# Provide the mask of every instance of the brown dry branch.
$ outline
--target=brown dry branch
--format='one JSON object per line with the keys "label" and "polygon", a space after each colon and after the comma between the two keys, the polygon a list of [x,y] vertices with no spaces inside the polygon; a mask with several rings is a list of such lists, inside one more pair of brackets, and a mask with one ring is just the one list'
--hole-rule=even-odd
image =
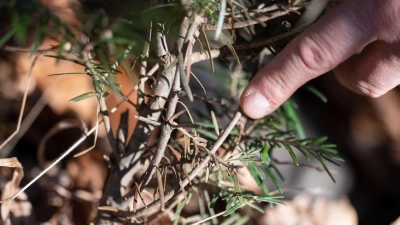
{"label": "brown dry branch", "polygon": [[[189,174],[189,179],[185,178],[180,184],[164,195],[164,200],[167,201],[177,195],[179,191],[183,191],[185,186],[189,184],[190,180],[194,179],[207,165],[211,159],[211,155],[206,155],[202,160]],[[99,209],[106,211],[110,214],[117,217],[122,218],[136,218],[153,211],[160,206],[161,200],[159,199],[146,206],[140,209],[135,212],[131,211],[124,211],[118,210],[118,212],[115,212],[115,209],[109,210]],[[242,114],[241,112],[237,111],[222,133],[220,135],[218,139],[210,150],[211,153],[215,153],[223,143],[233,129],[236,125],[240,118],[241,118]]]}
{"label": "brown dry branch", "polygon": [[[143,121],[139,120],[128,144],[126,148],[126,152],[119,160],[119,166],[110,168],[106,181],[102,198],[99,205],[106,205],[118,208],[126,208],[127,202],[124,195],[130,193],[131,191],[130,185],[132,178],[143,165],[138,161],[140,160],[147,143],[154,129],[154,126]],[[172,88],[171,84],[173,83],[176,71],[174,67],[167,73],[159,76],[151,92],[151,97],[147,103],[147,105],[139,109],[139,115],[153,121],[158,121],[161,115],[161,110],[164,106]],[[159,58],[160,62],[163,66],[163,71],[176,57],[170,54],[167,54],[168,50],[165,44],[165,33],[162,24],[157,24],[156,31],[156,37],[157,55]],[[109,219],[100,212],[98,215],[96,224],[109,224]],[[142,187],[141,183],[138,187]]]}
{"label": "brown dry branch", "polygon": [[[159,164],[163,156],[171,135],[173,128],[167,124],[163,124],[161,127],[161,134],[159,140],[159,144],[157,148],[156,153],[153,157],[151,163],[148,168],[143,177],[143,183],[142,188],[148,184]],[[176,110],[177,103],[179,99],[179,95],[178,94],[180,90],[181,85],[179,75],[183,71],[176,70],[172,89],[171,91],[172,97],[169,103],[166,115],[166,120],[169,121],[173,116]],[[186,17],[182,23],[180,28],[179,37],[186,37],[188,26],[188,22]],[[181,52],[183,46],[183,42],[182,38],[178,38],[176,44],[177,48],[177,52],[179,52],[179,57],[183,57]],[[183,63],[181,59],[180,63]]]}

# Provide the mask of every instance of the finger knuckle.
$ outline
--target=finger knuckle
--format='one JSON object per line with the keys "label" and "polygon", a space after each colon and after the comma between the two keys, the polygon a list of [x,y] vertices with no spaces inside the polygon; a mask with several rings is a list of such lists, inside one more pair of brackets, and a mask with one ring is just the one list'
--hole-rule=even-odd
{"label": "finger knuckle", "polygon": [[298,48],[301,63],[304,65],[305,69],[309,71],[318,72],[327,70],[332,67],[331,63],[331,53],[325,49],[328,47],[324,45],[324,41],[322,40],[316,41],[312,38],[306,38],[303,44],[299,46],[299,50]]}
{"label": "finger knuckle", "polygon": [[363,95],[374,98],[377,98],[381,96],[385,93],[380,87],[373,83],[365,81],[357,80],[359,81],[354,81],[353,86],[353,87],[355,90],[357,92]]}

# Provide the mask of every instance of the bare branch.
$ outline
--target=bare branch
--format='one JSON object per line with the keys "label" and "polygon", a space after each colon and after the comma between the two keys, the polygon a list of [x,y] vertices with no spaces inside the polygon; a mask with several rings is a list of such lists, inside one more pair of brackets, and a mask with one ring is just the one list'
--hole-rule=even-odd
{"label": "bare branch", "polygon": [[[189,184],[189,180],[194,179],[198,174],[208,163],[212,156],[208,155],[199,163],[199,165],[192,170],[189,174],[189,179],[186,178],[181,182],[179,186],[176,187],[172,190],[167,193],[164,197],[166,202],[167,201],[172,198],[181,190],[183,191],[185,186]],[[161,203],[160,200],[156,200],[146,207],[148,208],[141,208],[135,212],[129,211],[124,211],[118,210],[118,212],[108,212],[115,216],[125,218],[138,217],[150,212],[159,207]],[[241,112],[237,111],[232,119],[229,123],[226,128],[219,137],[217,141],[214,145],[210,151],[214,154],[223,143],[239,120],[241,116]]]}

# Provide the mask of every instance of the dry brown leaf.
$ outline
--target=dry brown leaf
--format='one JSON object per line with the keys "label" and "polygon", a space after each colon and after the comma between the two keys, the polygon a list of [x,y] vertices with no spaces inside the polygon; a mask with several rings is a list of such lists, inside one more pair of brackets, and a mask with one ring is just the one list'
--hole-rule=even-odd
{"label": "dry brown leaf", "polygon": [[[22,166],[15,156],[14,158],[8,158],[0,159],[0,167],[8,167],[15,168],[13,174],[12,179],[6,183],[6,184],[1,197],[2,200],[8,199],[16,193],[18,189],[20,183],[24,175],[24,174]],[[11,224],[9,215],[10,213],[10,209],[12,202],[10,201],[4,201],[1,206],[1,220],[2,224]]]}
{"label": "dry brown leaf", "polygon": [[21,168],[22,170],[22,166],[17,159],[17,158],[13,157],[15,158],[8,158],[0,159],[0,167],[4,167]]}

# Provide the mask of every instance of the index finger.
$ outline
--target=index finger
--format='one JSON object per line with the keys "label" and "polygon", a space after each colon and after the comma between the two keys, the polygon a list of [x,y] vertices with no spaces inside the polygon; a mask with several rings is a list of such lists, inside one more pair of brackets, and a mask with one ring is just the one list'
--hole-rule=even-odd
{"label": "index finger", "polygon": [[253,118],[260,118],[272,112],[291,96],[295,90],[308,81],[316,77],[329,71],[348,58],[359,49],[377,39],[370,24],[367,23],[372,20],[371,16],[372,1],[351,0],[343,2],[333,9],[291,42],[272,60],[265,67],[260,70],[244,91],[241,97],[241,107],[247,115]]}

